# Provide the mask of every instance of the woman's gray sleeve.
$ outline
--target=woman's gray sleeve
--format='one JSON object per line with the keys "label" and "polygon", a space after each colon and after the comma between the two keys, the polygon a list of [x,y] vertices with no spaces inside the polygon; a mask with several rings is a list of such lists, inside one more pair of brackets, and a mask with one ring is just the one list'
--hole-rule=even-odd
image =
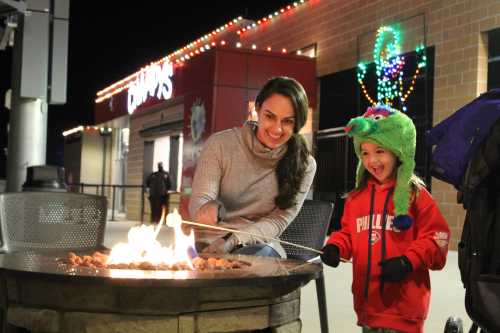
{"label": "woman's gray sleeve", "polygon": [[222,175],[222,148],[217,139],[209,138],[205,143],[197,162],[192,185],[192,191],[189,202],[189,212],[192,219],[200,207],[206,203],[213,200],[217,200],[219,193],[219,188]]}

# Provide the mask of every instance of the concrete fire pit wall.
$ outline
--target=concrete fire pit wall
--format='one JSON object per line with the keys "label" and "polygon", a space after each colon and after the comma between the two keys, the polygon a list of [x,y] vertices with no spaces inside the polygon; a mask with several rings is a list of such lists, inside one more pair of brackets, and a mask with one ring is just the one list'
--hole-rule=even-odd
{"label": "concrete fire pit wall", "polygon": [[96,333],[141,333],[171,332],[183,333],[248,332],[269,328],[269,332],[284,333],[301,333],[300,310],[300,283],[287,283],[251,286],[204,287],[196,288],[176,288],[121,286],[110,283],[64,283],[47,280],[40,280],[30,276],[7,277],[2,282],[3,289],[2,294],[8,297],[1,303],[9,326],[25,328],[33,332]]}

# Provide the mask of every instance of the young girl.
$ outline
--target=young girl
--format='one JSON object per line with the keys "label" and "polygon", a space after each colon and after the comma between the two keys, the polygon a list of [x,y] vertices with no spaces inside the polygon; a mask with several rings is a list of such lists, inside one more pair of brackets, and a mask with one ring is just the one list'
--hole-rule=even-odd
{"label": "young girl", "polygon": [[353,285],[354,306],[358,319],[358,325],[363,327],[363,332],[399,332],[418,333],[423,332],[423,324],[428,312],[430,297],[429,269],[438,270],[444,267],[448,250],[449,228],[432,197],[424,187],[422,181],[414,175],[416,136],[415,126],[409,117],[399,111],[381,105],[369,108],[363,116],[351,119],[346,128],[348,135],[354,138],[354,147],[359,160],[356,177],[356,188],[347,196],[340,231],[332,233],[323,250],[322,261],[330,266],[337,267],[341,258],[353,260]]}

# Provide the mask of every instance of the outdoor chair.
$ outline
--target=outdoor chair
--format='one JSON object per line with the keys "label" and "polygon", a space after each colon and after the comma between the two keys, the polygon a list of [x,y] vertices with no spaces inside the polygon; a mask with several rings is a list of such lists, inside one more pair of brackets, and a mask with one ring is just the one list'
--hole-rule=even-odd
{"label": "outdoor chair", "polygon": [[[334,203],[318,200],[306,200],[303,205],[297,216],[283,233],[279,239],[319,250],[323,247],[334,207]],[[315,282],[318,301],[321,329],[321,333],[328,333],[328,321],[325,289],[324,276],[322,270]],[[282,244],[289,259],[312,260],[319,255],[314,252],[285,244]]]}
{"label": "outdoor chair", "polygon": [[62,192],[18,192],[14,193],[0,193],[0,217],[1,245],[0,252],[11,252],[32,250],[36,251],[45,250],[63,250],[86,251],[103,249],[107,207],[106,198],[101,196]]}

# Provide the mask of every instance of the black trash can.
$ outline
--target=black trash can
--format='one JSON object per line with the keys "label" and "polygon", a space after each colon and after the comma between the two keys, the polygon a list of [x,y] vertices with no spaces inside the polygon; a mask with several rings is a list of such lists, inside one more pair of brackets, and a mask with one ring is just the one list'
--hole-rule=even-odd
{"label": "black trash can", "polygon": [[65,172],[63,167],[54,166],[48,165],[41,165],[37,166],[31,166],[27,168],[27,172],[26,181],[22,187],[22,191],[32,191],[55,192],[67,192],[67,186],[65,182]]}

